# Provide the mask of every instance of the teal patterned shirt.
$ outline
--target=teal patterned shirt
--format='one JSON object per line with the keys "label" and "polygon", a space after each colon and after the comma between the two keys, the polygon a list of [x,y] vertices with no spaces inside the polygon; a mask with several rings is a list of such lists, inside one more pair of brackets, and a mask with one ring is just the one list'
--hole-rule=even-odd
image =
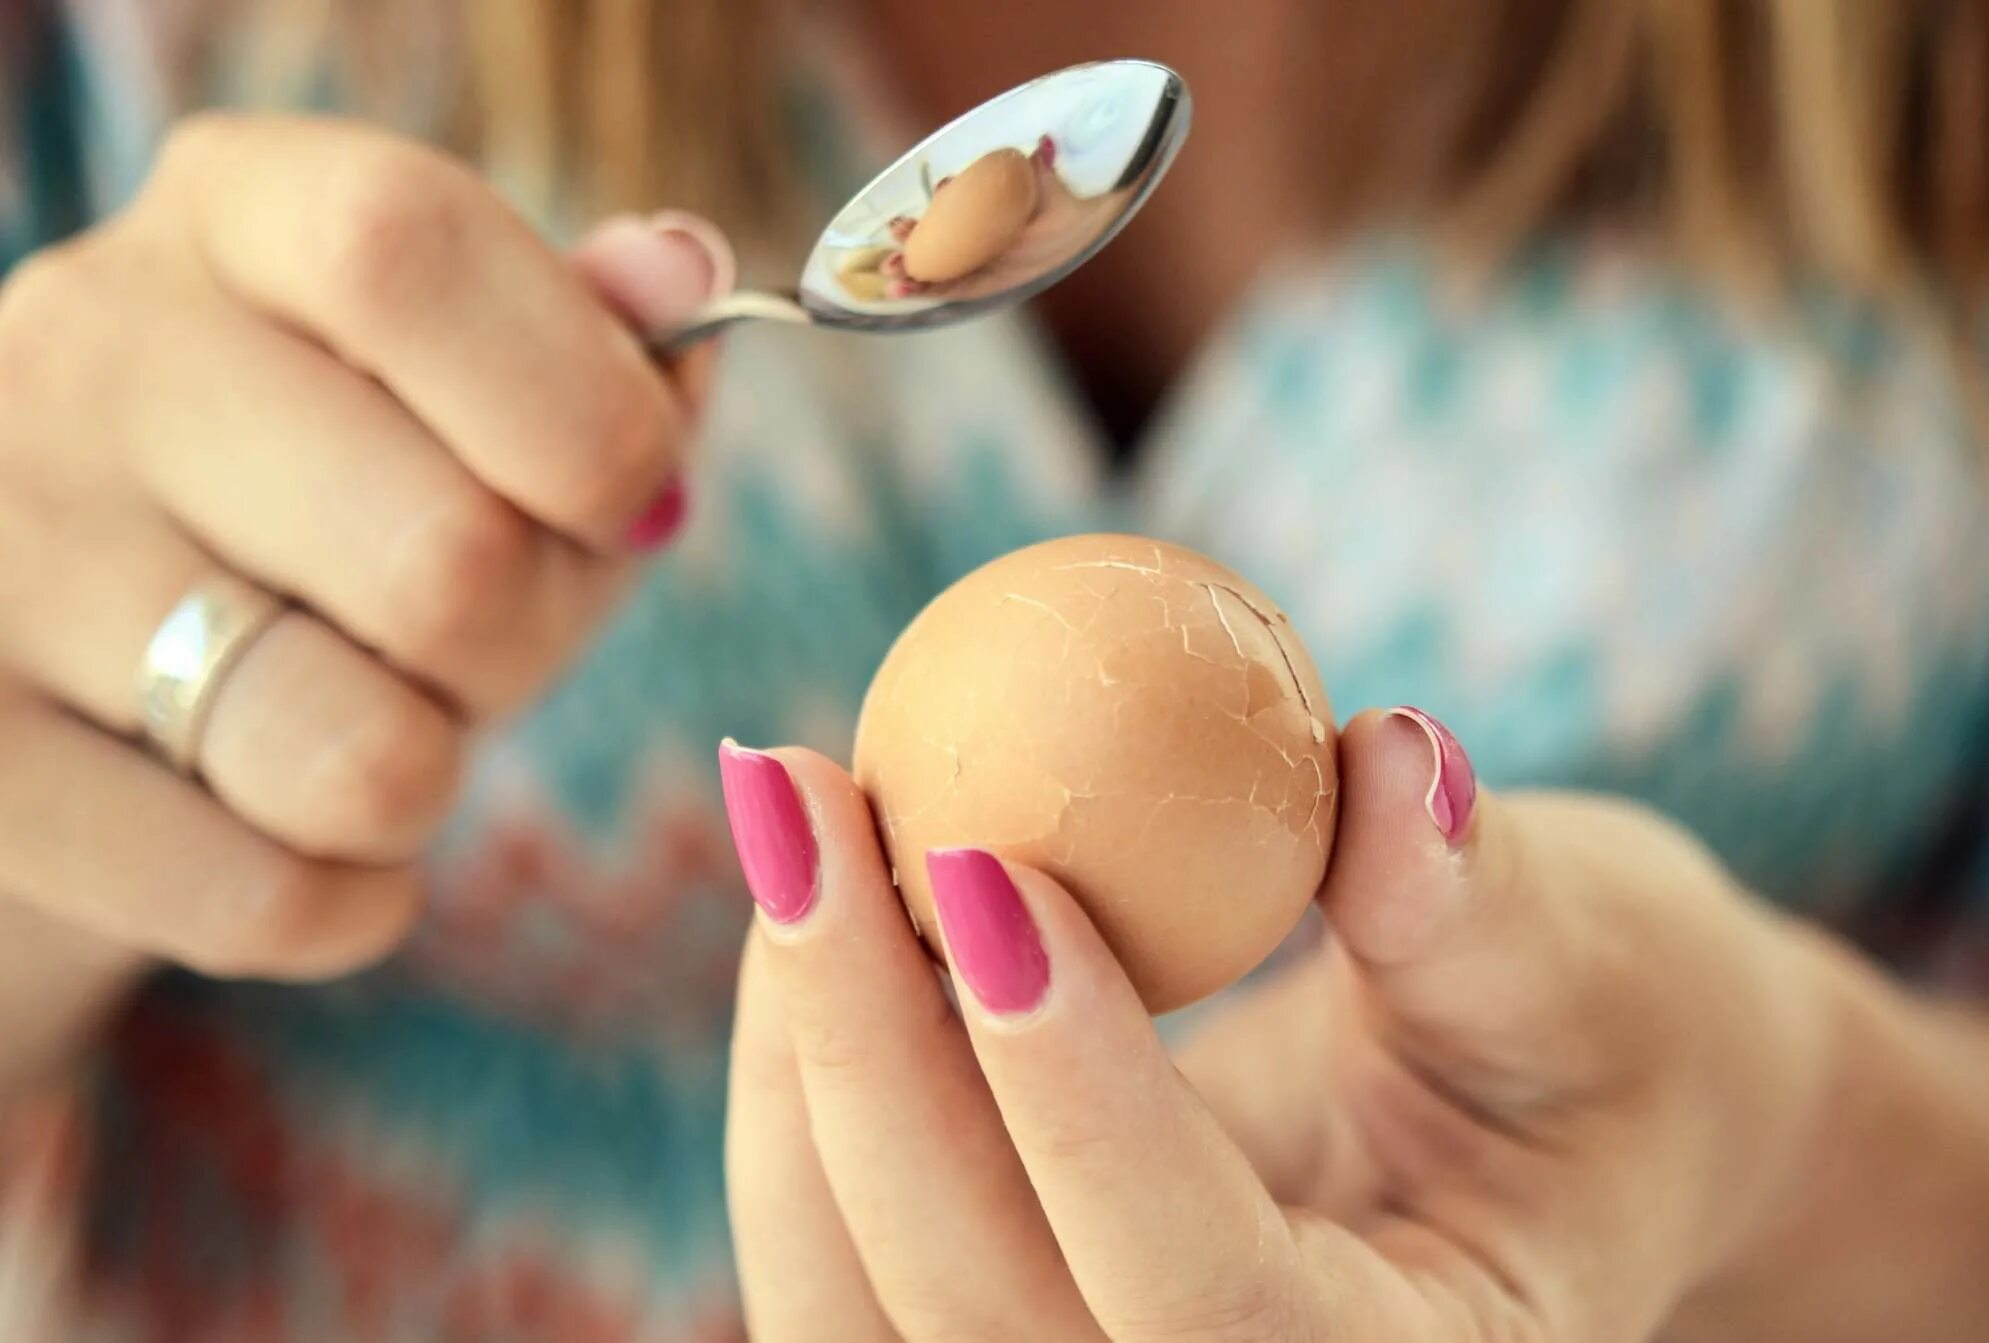
{"label": "teal patterned shirt", "polygon": [[[1972,919],[1989,792],[1989,503],[1983,461],[1941,352],[1878,313],[1824,294],[1751,316],[1631,250],[1544,239],[1484,291],[1455,294],[1414,239],[1394,238],[1271,265],[1181,381],[1129,467],[1119,470],[1028,314],[899,341],[756,329],[729,341],[687,531],[564,683],[491,743],[434,862],[430,912],[408,948],[381,970],[332,987],[282,988],[163,976],[118,1025],[86,1109],[88,1162],[72,1184],[83,1250],[70,1337],[709,1340],[736,1337],[719,1175],[726,1013],[745,905],[719,808],[712,752],[721,735],[848,753],[856,704],[891,638],[930,596],[975,565],[1036,538],[1107,527],[1137,529],[1206,551],[1252,577],[1292,614],[1344,718],[1361,707],[1413,701],[1441,715],[1467,743],[1488,784],[1600,787],[1645,799],[1687,824],[1766,897],[1851,927],[1927,974],[1982,975]],[[128,128],[88,45],[50,39],[41,59],[16,63],[12,162],[0,233],[15,257],[119,204],[159,127]]]}

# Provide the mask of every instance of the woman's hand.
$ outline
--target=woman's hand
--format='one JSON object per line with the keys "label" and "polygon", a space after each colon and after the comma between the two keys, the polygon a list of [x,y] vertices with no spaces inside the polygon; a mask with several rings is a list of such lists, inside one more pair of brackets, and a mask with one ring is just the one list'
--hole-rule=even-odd
{"label": "woman's hand", "polygon": [[[417,909],[415,858],[451,806],[468,733],[541,688],[606,611],[640,552],[661,542],[683,512],[682,476],[703,368],[656,369],[626,324],[671,322],[729,283],[730,257],[706,225],[611,222],[567,259],[555,254],[474,175],[438,155],[365,129],[324,122],[203,116],[173,136],[149,185],[126,214],[23,265],[0,292],[0,1011],[7,1023],[0,1087],[64,1048],[81,1020],[136,963],[161,956],[216,974],[307,978],[347,972],[394,946]],[[220,572],[293,602],[218,684],[191,783],[139,748],[134,675],[153,635],[184,594]]]}
{"label": "woman's hand", "polygon": [[1368,1340],[1603,1342],[1649,1339],[1684,1302],[1745,1297],[1747,1269],[1779,1239],[1806,1179],[1835,1066],[1826,988],[1835,958],[1745,899],[1698,847],[1641,811],[1592,799],[1477,795],[1466,756],[1438,724],[1410,711],[1358,717],[1342,736],[1342,821],[1321,902],[1333,938],[1224,1006],[1175,1068],[1127,981],[1074,901],[1046,876],[969,851],[934,857],[933,874],[958,1011],[898,905],[864,799],[843,772],[808,752],[725,753],[726,794],[747,875],[763,911],[747,952],[735,1046],[727,1169],[744,1290],[756,1340]]}

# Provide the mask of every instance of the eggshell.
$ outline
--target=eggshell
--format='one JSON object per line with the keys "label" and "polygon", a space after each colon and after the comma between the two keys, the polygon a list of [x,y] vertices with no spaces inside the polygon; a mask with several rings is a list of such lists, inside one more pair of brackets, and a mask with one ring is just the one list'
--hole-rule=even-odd
{"label": "eggshell", "polygon": [[1284,613],[1247,581],[1192,551],[1138,537],[1093,535],[1060,539],[1012,553],[974,572],[939,596],[903,631],[872,682],[861,712],[854,754],[855,776],[872,801],[902,896],[921,935],[942,955],[924,857],[930,847],[976,846],[1053,874],[1085,906],[1153,1012],[1183,1006],[1242,978],[1294,928],[1322,881],[1337,812],[1334,737],[1326,692]]}
{"label": "eggshell", "polygon": [[1014,241],[1035,211],[1037,196],[1035,170],[1026,154],[1006,147],[981,156],[939,189],[903,244],[905,273],[912,279],[932,284],[961,278],[993,260]]}

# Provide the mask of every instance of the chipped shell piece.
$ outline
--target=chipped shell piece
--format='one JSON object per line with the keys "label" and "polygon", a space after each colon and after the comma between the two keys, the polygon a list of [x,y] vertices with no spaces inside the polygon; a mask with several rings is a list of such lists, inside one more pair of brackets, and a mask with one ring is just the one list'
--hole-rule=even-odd
{"label": "chipped shell piece", "polygon": [[937,952],[939,941],[923,856],[929,847],[979,846],[1053,874],[1082,902],[1153,1012],[1184,1006],[1241,979],[1296,927],[1322,880],[1336,820],[1335,738],[1325,689],[1285,615],[1249,582],[1193,551],[1133,536],[1067,537],[1012,553],[967,576],[932,602],[901,635],[871,683],[857,730],[854,773],[871,799],[912,920]]}

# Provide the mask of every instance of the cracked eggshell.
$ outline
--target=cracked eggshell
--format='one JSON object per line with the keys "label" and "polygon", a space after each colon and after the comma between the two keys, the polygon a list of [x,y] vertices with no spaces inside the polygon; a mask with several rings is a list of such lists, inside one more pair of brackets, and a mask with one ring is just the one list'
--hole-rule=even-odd
{"label": "cracked eggshell", "polygon": [[974,572],[935,599],[898,638],[873,681],[863,705],[855,746],[855,777],[872,801],[905,903],[927,944],[941,948],[923,856],[930,847],[977,846],[1050,873],[1084,905],[1153,1012],[1183,1006],[1239,980],[1294,929],[1322,881],[1334,829],[1337,789],[1332,718],[1324,687],[1285,615],[1248,581],[1192,551],[1136,537],[1092,535],[1060,539],[1012,553]]}

